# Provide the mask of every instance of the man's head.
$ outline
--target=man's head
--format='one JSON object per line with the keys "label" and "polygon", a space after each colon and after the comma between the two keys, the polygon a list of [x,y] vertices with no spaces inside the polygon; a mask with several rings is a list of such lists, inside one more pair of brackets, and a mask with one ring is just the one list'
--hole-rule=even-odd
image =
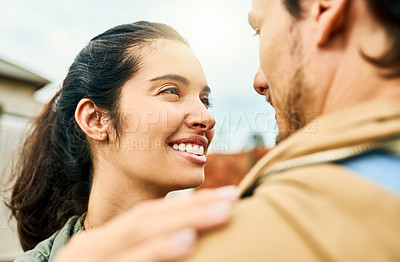
{"label": "man's head", "polygon": [[276,110],[276,118],[280,131],[278,140],[282,140],[320,115],[332,112],[357,103],[379,97],[400,97],[399,87],[394,92],[394,86],[399,84],[400,72],[400,51],[397,47],[400,42],[400,1],[394,0],[253,0],[252,10],[249,14],[249,21],[260,37],[260,69],[255,77],[254,86],[257,92],[266,96]]}

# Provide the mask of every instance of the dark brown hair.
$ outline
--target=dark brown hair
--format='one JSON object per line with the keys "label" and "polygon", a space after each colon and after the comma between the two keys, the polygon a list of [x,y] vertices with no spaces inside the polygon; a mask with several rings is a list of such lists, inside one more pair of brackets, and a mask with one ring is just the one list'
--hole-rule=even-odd
{"label": "dark brown hair", "polygon": [[90,148],[85,135],[76,123],[74,115],[77,104],[83,98],[89,98],[98,106],[106,109],[115,128],[118,132],[118,103],[122,85],[140,69],[142,59],[140,49],[157,39],[169,39],[179,41],[187,45],[184,39],[172,28],[164,24],[145,22],[136,22],[115,27],[93,38],[89,43],[77,56],[70,68],[61,89],[45,108],[41,115],[36,118],[32,129],[25,141],[19,158],[12,172],[13,184],[11,198],[7,204],[16,220],[21,245],[24,250],[32,249],[37,243],[47,238],[64,225],[68,218],[74,215],[80,215],[86,212],[91,185],[92,158]]}
{"label": "dark brown hair", "polygon": [[[379,57],[371,57],[361,51],[361,55],[369,62],[383,69],[387,70],[387,73],[383,76],[390,77],[400,77],[400,1],[398,0],[365,0],[373,17],[383,26],[390,37],[392,42],[391,45],[383,55]],[[282,0],[285,6],[291,15],[297,19],[301,19],[303,16],[303,10],[301,6],[300,0]]]}

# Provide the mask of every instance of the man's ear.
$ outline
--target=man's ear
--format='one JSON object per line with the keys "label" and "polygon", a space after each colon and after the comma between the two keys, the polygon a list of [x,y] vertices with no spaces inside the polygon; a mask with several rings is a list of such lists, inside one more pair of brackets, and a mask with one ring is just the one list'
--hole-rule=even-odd
{"label": "man's ear", "polygon": [[317,45],[321,46],[327,43],[331,36],[336,32],[341,29],[344,25],[346,16],[346,7],[349,1],[350,0],[316,0],[313,5],[312,10],[313,19],[316,25],[316,41]]}
{"label": "man's ear", "polygon": [[110,123],[107,119],[107,115],[94,104],[95,103],[89,99],[85,98],[81,99],[76,108],[75,113],[75,119],[77,123],[83,132],[90,138],[97,141],[103,141],[107,140],[108,136],[109,124]]}

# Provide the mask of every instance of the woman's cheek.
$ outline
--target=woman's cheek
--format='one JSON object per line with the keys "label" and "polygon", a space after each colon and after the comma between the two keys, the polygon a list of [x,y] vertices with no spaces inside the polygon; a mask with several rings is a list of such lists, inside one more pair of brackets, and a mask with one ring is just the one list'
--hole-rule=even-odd
{"label": "woman's cheek", "polygon": [[214,136],[215,130],[215,128],[212,128],[212,129],[206,132],[206,137],[208,140],[209,144],[210,144]]}
{"label": "woman's cheek", "polygon": [[130,133],[137,132],[141,127],[141,123],[143,122],[142,117],[137,111],[131,111],[129,112],[122,115],[124,116],[121,116],[121,124],[122,124],[124,128],[124,132],[128,132]]}
{"label": "woman's cheek", "polygon": [[172,131],[172,132],[177,129],[183,124],[184,124],[185,116],[185,112],[175,108],[170,108],[172,109],[167,110],[163,113],[162,114],[162,119],[165,125],[166,130]]}

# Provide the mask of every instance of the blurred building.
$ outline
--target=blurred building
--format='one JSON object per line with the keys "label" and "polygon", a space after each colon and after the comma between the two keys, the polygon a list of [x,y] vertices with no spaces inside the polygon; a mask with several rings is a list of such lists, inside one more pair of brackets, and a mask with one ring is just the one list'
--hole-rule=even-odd
{"label": "blurred building", "polygon": [[209,154],[207,157],[207,162],[205,166],[205,180],[201,188],[212,188],[219,187],[227,185],[237,185],[247,173],[262,156],[268,152],[268,149],[262,145],[260,145],[251,150],[247,151],[243,151],[235,154]]}
{"label": "blurred building", "polygon": [[[48,80],[16,65],[0,59],[0,175],[0,189],[5,189],[10,169],[13,161],[15,161],[16,151],[19,147],[23,136],[33,116],[37,115],[41,110],[43,105],[34,99],[34,95],[37,90],[49,83]],[[21,251],[14,227],[14,223],[9,220],[9,212],[1,198],[0,207],[0,261],[12,261]]]}

